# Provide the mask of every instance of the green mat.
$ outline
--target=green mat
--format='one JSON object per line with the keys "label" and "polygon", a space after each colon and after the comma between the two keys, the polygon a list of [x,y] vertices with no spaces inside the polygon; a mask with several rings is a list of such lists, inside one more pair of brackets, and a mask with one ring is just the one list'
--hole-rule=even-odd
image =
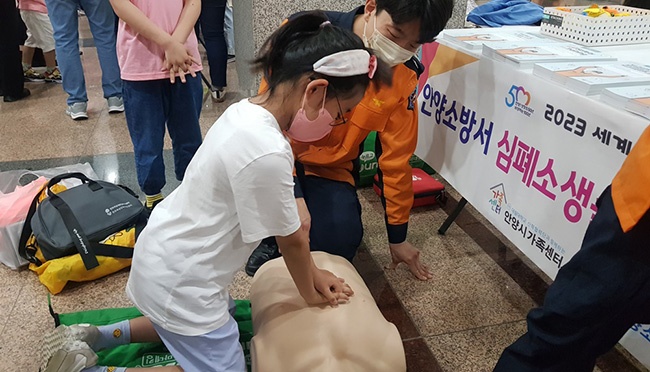
{"label": "green mat", "polygon": [[[116,347],[111,349],[98,352],[98,365],[103,365],[125,367],[139,367],[172,366],[178,364],[162,343],[136,343]],[[50,306],[51,313],[55,320],[56,325],[60,324],[67,325],[86,323],[98,326],[138,317],[142,315],[136,308],[115,308],[66,313],[59,314],[54,312]],[[238,324],[240,335],[240,342],[244,351],[248,371],[251,372],[250,351],[250,341],[253,335],[250,302],[246,300],[235,300],[236,306],[235,319]]]}

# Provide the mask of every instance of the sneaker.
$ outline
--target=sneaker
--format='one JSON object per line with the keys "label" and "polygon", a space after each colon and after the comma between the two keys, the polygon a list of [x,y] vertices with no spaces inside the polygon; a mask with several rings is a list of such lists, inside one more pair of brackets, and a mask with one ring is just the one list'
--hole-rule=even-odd
{"label": "sneaker", "polygon": [[44,369],[40,370],[44,372],[79,372],[89,367],[96,365],[98,358],[96,354],[85,342],[79,341],[76,341],[67,343],[55,352],[47,362]]}
{"label": "sneaker", "polygon": [[212,98],[212,101],[218,103],[222,102],[225,100],[225,96],[224,89],[222,88],[217,88],[211,91]]}
{"label": "sneaker", "polygon": [[40,371],[47,372],[78,372],[85,368],[93,366],[97,363],[97,355],[83,339],[94,340],[99,336],[99,332],[96,327],[88,325],[70,326],[62,326],[56,328],[51,332],[45,335],[42,345],[41,353],[42,361]]}
{"label": "sneaker", "polygon": [[30,68],[24,71],[24,78],[26,81],[35,82],[40,82],[45,81],[45,77],[44,75],[37,72],[32,68]]}
{"label": "sneaker", "polygon": [[108,112],[111,113],[119,113],[124,112],[124,108],[123,97],[114,96],[113,97],[109,97],[107,98],[108,106]]}
{"label": "sneaker", "polygon": [[275,240],[271,238],[268,238],[263,240],[257,248],[253,252],[250,256],[245,267],[245,271],[250,277],[254,276],[257,270],[265,263],[273,259],[277,258],[281,256],[279,249]]}
{"label": "sneaker", "polygon": [[49,72],[45,71],[43,75],[46,82],[49,82],[62,83],[62,77],[58,68],[54,68],[53,72]]}
{"label": "sneaker", "polygon": [[52,352],[57,351],[52,349],[60,348],[64,343],[75,341],[82,341],[88,344],[92,348],[100,336],[100,332],[96,326],[88,324],[77,324],[69,326],[60,325],[44,337],[44,345],[46,349],[52,350]]}
{"label": "sneaker", "polygon": [[87,108],[87,102],[76,102],[66,108],[66,114],[70,116],[73,120],[83,120],[88,119]]}

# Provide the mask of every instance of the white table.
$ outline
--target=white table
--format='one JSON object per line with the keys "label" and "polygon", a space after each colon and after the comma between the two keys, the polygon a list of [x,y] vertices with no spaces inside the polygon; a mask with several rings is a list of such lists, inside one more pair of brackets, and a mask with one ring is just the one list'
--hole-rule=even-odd
{"label": "white table", "polygon": [[[596,210],[594,202],[611,181],[634,143],[650,121],[644,118],[608,105],[595,96],[589,97],[570,92],[561,86],[533,75],[531,70],[518,70],[504,63],[482,58],[479,51],[468,51],[452,44],[424,45],[423,61],[428,68],[426,83],[421,86],[419,97],[419,136],[416,154],[434,168],[467,200],[541,269],[551,277],[578,251],[587,226]],[[650,367],[650,326],[630,331],[622,340],[622,344],[646,365]],[[650,43],[641,45],[598,48],[623,60],[650,63]],[[437,48],[434,59],[431,51]]]}

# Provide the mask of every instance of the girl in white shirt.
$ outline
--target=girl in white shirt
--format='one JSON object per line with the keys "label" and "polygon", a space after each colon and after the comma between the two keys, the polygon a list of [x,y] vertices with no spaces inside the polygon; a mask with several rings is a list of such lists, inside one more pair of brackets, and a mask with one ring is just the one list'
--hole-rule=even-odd
{"label": "girl in white shirt", "polygon": [[128,296],[145,316],[107,326],[73,326],[60,329],[69,343],[52,355],[47,371],[124,372],[124,368],[97,366],[93,351],[132,342],[163,341],[180,366],[156,368],[155,372],[188,371],[246,371],[236,322],[230,314],[227,287],[250,254],[264,237],[275,236],[291,276],[301,295],[309,305],[329,304],[334,307],[349,300],[353,292],[343,279],[316,267],[311,258],[307,230],[303,228],[293,192],[293,156],[287,136],[296,141],[311,142],[326,138],[334,125],[345,125],[345,115],[360,101],[369,83],[390,83],[390,70],[379,61],[353,33],[331,25],[322,13],[306,13],[289,21],[267,40],[254,64],[255,69],[264,74],[268,87],[264,93],[231,105],[211,128],[189,166],[182,184],[154,209],[148,224],[138,239],[126,291]]}

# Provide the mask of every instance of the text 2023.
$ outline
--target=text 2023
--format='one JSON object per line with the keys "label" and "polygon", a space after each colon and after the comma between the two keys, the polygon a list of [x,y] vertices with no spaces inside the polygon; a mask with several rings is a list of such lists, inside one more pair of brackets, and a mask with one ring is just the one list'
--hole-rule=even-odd
{"label": "text 2023", "polygon": [[587,124],[585,120],[581,118],[575,116],[575,115],[558,108],[559,109],[554,108],[551,104],[546,104],[546,110],[544,114],[545,119],[550,122],[562,127],[566,130],[577,135],[577,136],[582,137],[585,132]]}

